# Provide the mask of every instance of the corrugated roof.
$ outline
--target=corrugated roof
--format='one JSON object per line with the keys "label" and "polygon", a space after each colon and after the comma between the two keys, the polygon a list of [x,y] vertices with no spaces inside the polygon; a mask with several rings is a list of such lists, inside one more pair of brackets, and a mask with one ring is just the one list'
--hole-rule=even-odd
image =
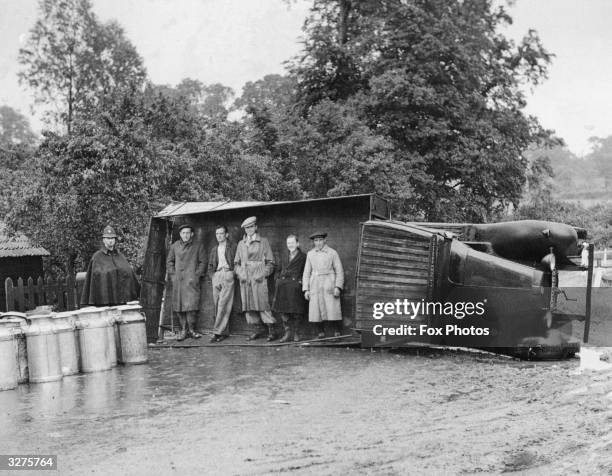
{"label": "corrugated roof", "polygon": [[45,248],[33,246],[30,241],[25,235],[21,234],[13,237],[9,237],[5,230],[5,226],[0,223],[0,258],[13,257],[36,256],[49,256],[50,254]]}
{"label": "corrugated roof", "polygon": [[356,195],[305,200],[289,201],[241,201],[197,202],[174,202],[167,206],[154,217],[160,218],[205,213],[215,211],[221,211],[235,209],[288,204],[308,202],[312,202],[371,196],[373,194],[362,194]]}

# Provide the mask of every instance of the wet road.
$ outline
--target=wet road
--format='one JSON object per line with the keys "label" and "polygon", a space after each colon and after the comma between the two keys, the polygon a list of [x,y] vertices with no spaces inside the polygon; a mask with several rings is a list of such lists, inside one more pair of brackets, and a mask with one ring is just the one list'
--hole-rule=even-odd
{"label": "wet road", "polygon": [[118,368],[105,372],[67,377],[62,382],[20,386],[17,390],[0,392],[0,429],[1,453],[58,454],[59,474],[197,475],[202,474],[497,474],[504,472],[523,474],[612,474],[612,375],[611,370],[578,372],[579,360],[534,363],[476,354],[371,352],[367,350],[283,347],[279,348],[205,348],[149,350],[150,364]]}

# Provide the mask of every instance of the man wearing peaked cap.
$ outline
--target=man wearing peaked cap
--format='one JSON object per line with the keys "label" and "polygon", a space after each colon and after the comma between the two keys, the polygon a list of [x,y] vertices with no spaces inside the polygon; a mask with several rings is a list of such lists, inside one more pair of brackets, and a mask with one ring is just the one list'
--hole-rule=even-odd
{"label": "man wearing peaked cap", "polygon": [[340,297],[344,282],[344,274],[342,264],[337,252],[326,244],[327,232],[318,231],[310,235],[314,243],[314,247],[307,254],[302,281],[302,287],[305,297],[309,302],[309,321],[317,325],[319,338],[325,338],[324,322],[329,322],[334,328],[334,335],[339,337],[342,326],[342,319]]}
{"label": "man wearing peaked cap", "polygon": [[267,282],[267,278],[274,272],[274,257],[268,240],[257,233],[257,217],[249,217],[243,221],[241,226],[245,232],[245,236],[238,244],[234,261],[234,268],[239,281],[243,310],[248,324],[254,326],[254,331],[247,340],[253,340],[263,336],[262,322],[268,326],[268,342],[277,338],[274,328],[276,321],[271,312]]}
{"label": "man wearing peaked cap", "polygon": [[138,299],[140,287],[136,276],[124,255],[117,250],[116,245],[117,235],[113,227],[108,225],[103,230],[102,235],[103,247],[93,255],[88,266],[81,298],[81,306],[102,306],[123,304]]}
{"label": "man wearing peaked cap", "polygon": [[326,232],[318,231],[312,234],[311,234],[309,238],[312,240],[313,240],[316,238],[327,238],[327,234]]}
{"label": "man wearing peaked cap", "polygon": [[171,245],[167,260],[167,270],[172,282],[172,308],[174,315],[178,317],[181,328],[177,340],[182,341],[188,336],[196,339],[202,336],[196,330],[196,324],[200,303],[200,291],[201,285],[200,281],[206,271],[207,259],[204,248],[194,240],[193,226],[187,222],[179,226],[179,239]]}
{"label": "man wearing peaked cap", "polygon": [[183,223],[185,224],[181,224],[178,229],[179,229],[179,234],[183,229],[188,228],[189,228],[193,234],[193,226],[188,223]]}

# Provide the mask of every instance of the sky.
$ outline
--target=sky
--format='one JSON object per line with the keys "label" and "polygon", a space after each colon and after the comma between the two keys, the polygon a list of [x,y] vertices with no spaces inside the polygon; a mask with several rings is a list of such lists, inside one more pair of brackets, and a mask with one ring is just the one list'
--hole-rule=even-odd
{"label": "sky", "polygon": [[[206,84],[219,82],[232,87],[238,96],[244,84],[272,73],[284,73],[283,63],[300,51],[301,28],[311,2],[306,0],[131,0],[93,0],[94,10],[102,20],[117,19],[144,60],[150,78],[154,83],[175,85],[186,77],[199,80]],[[590,151],[589,138],[593,136],[606,137],[612,134],[612,31],[609,25],[612,14],[612,0],[517,0],[509,11],[515,22],[507,31],[508,36],[519,40],[531,27],[537,31],[546,49],[556,55],[549,71],[549,79],[527,94],[527,113],[538,117],[544,127],[555,130],[557,135],[563,138],[571,151],[582,157]],[[0,105],[11,106],[30,118],[34,129],[39,130],[42,126],[33,106],[32,93],[17,83],[17,52],[37,18],[37,0],[0,0]]]}

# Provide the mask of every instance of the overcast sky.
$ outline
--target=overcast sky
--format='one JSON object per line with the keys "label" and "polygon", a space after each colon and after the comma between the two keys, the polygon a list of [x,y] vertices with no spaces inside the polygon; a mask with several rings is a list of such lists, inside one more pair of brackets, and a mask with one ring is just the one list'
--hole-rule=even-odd
{"label": "overcast sky", "polygon": [[[259,79],[269,73],[283,73],[283,62],[299,52],[301,27],[310,3],[306,0],[297,0],[288,5],[282,0],[93,0],[94,10],[102,20],[117,19],[144,59],[150,79],[155,83],[175,85],[186,76],[207,83],[219,82],[232,87],[238,95],[245,82]],[[612,15],[612,0],[518,0],[510,11],[515,21],[507,34],[518,39],[531,27],[537,30],[546,48],[556,55],[547,81],[529,95],[527,112],[538,117],[545,127],[553,129],[563,138],[574,153],[582,155],[588,152],[588,138],[594,136],[605,137],[612,134],[612,31],[609,25]],[[21,88],[17,81],[17,51],[37,18],[37,0],[0,0],[0,105],[6,104],[31,117],[32,94]],[[40,123],[33,119],[34,126],[39,129]]]}

